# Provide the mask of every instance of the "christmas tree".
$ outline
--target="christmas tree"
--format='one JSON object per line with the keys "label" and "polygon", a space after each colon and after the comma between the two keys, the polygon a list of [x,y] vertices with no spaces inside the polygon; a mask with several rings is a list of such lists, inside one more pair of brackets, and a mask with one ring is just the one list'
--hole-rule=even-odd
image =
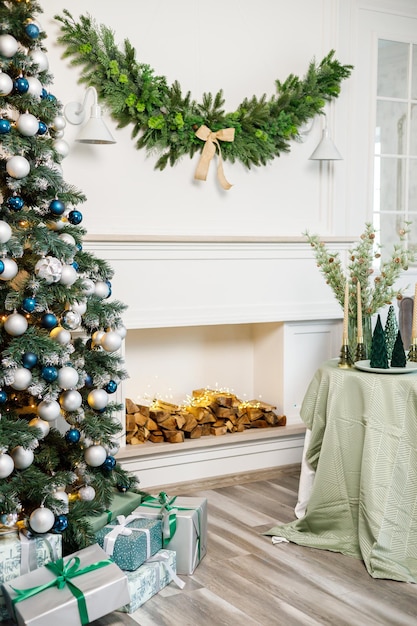
{"label": "christmas tree", "polygon": [[371,350],[370,367],[373,368],[387,369],[389,367],[387,355],[387,351],[385,339],[385,335],[384,330],[382,326],[380,315],[378,315],[376,324],[373,333]]}
{"label": "christmas tree", "polygon": [[407,366],[406,365],[407,360],[400,331],[398,331],[396,339],[393,349],[391,363],[391,367],[399,367],[403,368]]}
{"label": "christmas tree", "polygon": [[387,355],[389,361],[392,356],[394,345],[396,341],[399,328],[397,320],[395,314],[394,306],[390,304],[385,327],[385,338],[387,349]]}
{"label": "christmas tree", "polygon": [[64,180],[60,163],[68,152],[68,145],[62,138],[65,125],[61,103],[48,88],[52,83],[44,41],[46,36],[36,19],[42,10],[37,1],[16,1],[0,2],[0,194],[0,327],[1,349],[0,384],[0,521],[3,526],[27,526],[33,533],[62,532],[66,552],[86,546],[95,541],[85,516],[98,514],[109,508],[115,490],[136,489],[137,479],[122,469],[114,458],[122,428],[116,413],[124,408],[112,399],[119,384],[126,376],[119,350],[126,331],[120,318],[126,306],[110,298],[112,271],[108,264],[83,249],[82,214],[77,207],[85,201],[85,195]]}

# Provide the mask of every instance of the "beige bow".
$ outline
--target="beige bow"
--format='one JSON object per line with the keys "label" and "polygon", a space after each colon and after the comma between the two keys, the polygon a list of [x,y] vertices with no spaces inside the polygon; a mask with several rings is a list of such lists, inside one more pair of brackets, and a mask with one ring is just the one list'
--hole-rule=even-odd
{"label": "beige bow", "polygon": [[223,189],[228,190],[233,186],[225,179],[223,168],[221,150],[219,140],[224,141],[233,142],[234,140],[235,129],[231,128],[221,129],[217,131],[213,132],[206,126],[202,125],[195,133],[197,137],[205,142],[205,144],[196,170],[194,178],[200,180],[206,180],[210,162],[216,151],[216,145],[217,147],[219,156],[217,170],[218,179]]}

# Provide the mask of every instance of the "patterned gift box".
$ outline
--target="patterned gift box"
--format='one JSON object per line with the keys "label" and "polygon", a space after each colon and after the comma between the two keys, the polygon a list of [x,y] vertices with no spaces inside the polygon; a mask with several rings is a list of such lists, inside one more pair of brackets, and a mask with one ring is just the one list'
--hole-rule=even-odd
{"label": "patterned gift box", "polygon": [[[60,534],[54,534],[50,533],[29,538],[23,533],[16,532],[0,535],[0,584],[16,578],[62,556],[62,538]],[[0,590],[0,621],[8,621],[10,617],[2,591]]]}
{"label": "patterned gift box", "polygon": [[98,545],[94,544],[67,557],[60,559],[16,579],[11,583],[3,583],[3,590],[8,609],[19,626],[68,626],[85,625],[117,609],[121,603],[128,603],[130,599],[126,575],[106,554]]}
{"label": "patterned gift box", "polygon": [[132,613],[148,600],[155,595],[173,580],[181,590],[185,584],[176,574],[176,552],[163,549],[158,552],[136,570],[132,572],[125,572],[127,577],[130,595],[130,602],[119,609],[119,612]]}
{"label": "patterned gift box", "polygon": [[140,566],[151,556],[161,549],[162,545],[162,528],[161,521],[156,519],[148,519],[140,518],[136,515],[131,515],[127,517],[122,515],[117,517],[115,522],[107,525],[95,534],[96,541],[114,561],[120,568],[126,571],[131,571],[135,570]]}
{"label": "patterned gift box", "polygon": [[132,513],[149,518],[161,518],[163,526],[163,547],[177,552],[177,573],[190,576],[207,552],[207,499],[195,497],[170,497],[162,491],[157,497],[145,496],[141,505]]}
{"label": "patterned gift box", "polygon": [[86,519],[92,528],[93,532],[97,532],[112,521],[115,520],[118,515],[129,515],[136,507],[140,505],[142,498],[140,494],[128,491],[124,493],[115,492],[112,498],[112,501],[109,509],[97,516],[86,516]]}

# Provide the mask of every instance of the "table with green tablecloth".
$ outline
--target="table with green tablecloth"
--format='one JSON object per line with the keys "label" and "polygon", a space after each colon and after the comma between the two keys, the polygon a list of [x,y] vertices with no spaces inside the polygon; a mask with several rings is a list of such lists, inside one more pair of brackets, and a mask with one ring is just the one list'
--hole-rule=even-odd
{"label": "table with green tablecloth", "polygon": [[417,582],[417,371],[398,374],[386,374],[339,368],[338,360],[334,359],[323,364],[317,371],[307,390],[301,409],[301,416],[311,434],[306,458],[315,470],[315,477],[304,517],[288,524],[275,526],[264,534],[282,537],[300,545],[330,550],[363,559],[369,574],[374,577],[413,582]]}

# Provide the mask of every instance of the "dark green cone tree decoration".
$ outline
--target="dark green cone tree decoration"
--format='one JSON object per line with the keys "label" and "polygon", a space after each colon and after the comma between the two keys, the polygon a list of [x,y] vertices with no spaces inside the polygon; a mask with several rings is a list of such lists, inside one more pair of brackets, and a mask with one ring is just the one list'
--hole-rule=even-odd
{"label": "dark green cone tree decoration", "polygon": [[384,331],[385,333],[385,338],[387,349],[387,354],[388,360],[391,360],[394,345],[396,341],[399,328],[395,312],[394,306],[390,304],[389,308],[386,322]]}
{"label": "dark green cone tree decoration", "polygon": [[84,547],[95,540],[85,516],[101,513],[108,508],[117,485],[136,489],[137,479],[123,470],[114,459],[122,427],[116,413],[124,408],[112,399],[120,381],[127,377],[118,351],[125,333],[121,316],[125,308],[121,302],[110,300],[112,270],[106,263],[83,249],[82,214],[77,208],[85,199],[82,193],[64,181],[60,164],[67,151],[61,133],[65,125],[61,104],[47,88],[52,83],[44,43],[45,35],[36,23],[36,16],[43,11],[36,1],[18,2],[0,2],[0,312],[1,362],[0,367],[0,525],[12,526],[19,521],[33,532],[62,532],[65,552]]}
{"label": "dark green cone tree decoration", "polygon": [[405,353],[402,339],[400,331],[398,329],[396,340],[393,349],[391,361],[391,367],[398,367],[402,368],[406,367],[407,358]]}
{"label": "dark green cone tree decoration", "polygon": [[379,313],[377,320],[374,330],[372,340],[370,363],[370,368],[388,369],[389,366],[388,361],[386,344],[385,339],[385,334],[382,325]]}

